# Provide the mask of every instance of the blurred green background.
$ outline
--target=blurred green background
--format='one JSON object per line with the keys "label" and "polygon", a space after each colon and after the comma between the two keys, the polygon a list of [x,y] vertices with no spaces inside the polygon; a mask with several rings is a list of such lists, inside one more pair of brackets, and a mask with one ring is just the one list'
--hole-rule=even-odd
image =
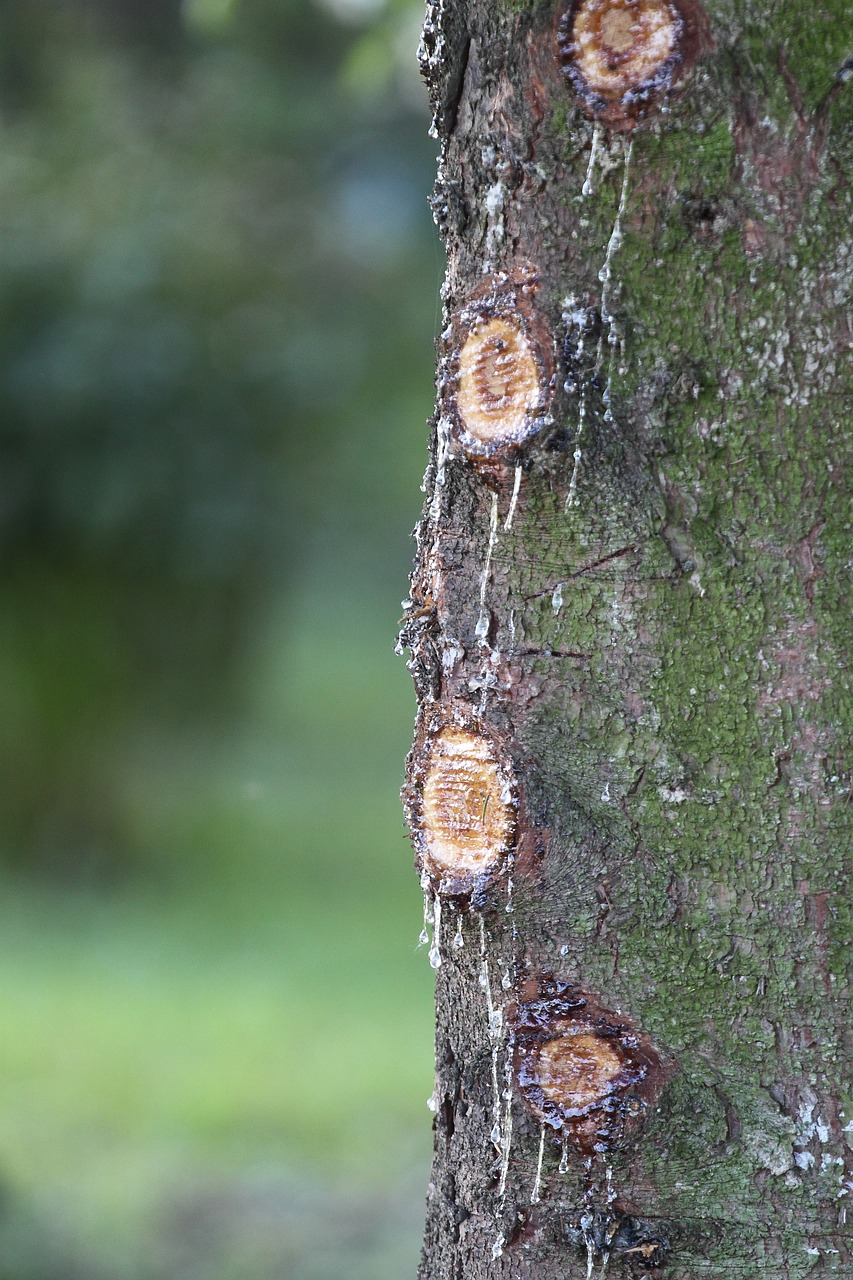
{"label": "blurred green background", "polygon": [[431,970],[416,946],[421,910],[397,796],[414,708],[407,672],[392,648],[420,502],[441,262],[426,203],[435,162],[414,55],[422,6],[402,0],[0,0],[0,1275],[0,1280],[332,1280],[391,1280],[414,1274],[427,1173],[432,1062]]}

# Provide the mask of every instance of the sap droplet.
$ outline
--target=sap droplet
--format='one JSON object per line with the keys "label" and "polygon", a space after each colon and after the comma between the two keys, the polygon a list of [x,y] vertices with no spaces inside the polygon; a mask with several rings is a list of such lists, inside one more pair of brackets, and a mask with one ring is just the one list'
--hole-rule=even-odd
{"label": "sap droplet", "polygon": [[533,1189],[531,1194],[530,1203],[535,1204],[539,1203],[542,1174],[545,1139],[545,1125],[544,1121],[540,1127],[540,1140],[538,1154],[536,1174]]}
{"label": "sap droplet", "polygon": [[442,961],[440,947],[441,913],[441,899],[436,897],[433,907],[434,928],[432,944],[429,951],[428,956],[429,962],[432,968],[436,971],[441,965]]}

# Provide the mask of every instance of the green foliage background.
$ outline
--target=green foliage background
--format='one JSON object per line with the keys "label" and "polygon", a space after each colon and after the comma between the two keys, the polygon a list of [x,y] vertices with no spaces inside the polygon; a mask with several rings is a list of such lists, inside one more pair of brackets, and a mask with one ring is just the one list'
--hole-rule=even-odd
{"label": "green foliage background", "polygon": [[431,1053],[430,972],[414,946],[420,926],[416,887],[396,795],[414,711],[406,671],[391,651],[423,471],[440,264],[426,203],[435,158],[414,63],[420,6],[371,0],[0,0],[0,1090],[0,1280],[293,1278],[401,1276],[414,1268],[427,1156]]}

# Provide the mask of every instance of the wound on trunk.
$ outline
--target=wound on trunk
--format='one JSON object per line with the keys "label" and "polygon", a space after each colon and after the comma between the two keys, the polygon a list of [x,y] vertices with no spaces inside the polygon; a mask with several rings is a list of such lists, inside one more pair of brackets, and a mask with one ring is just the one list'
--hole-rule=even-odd
{"label": "wound on trunk", "polygon": [[633,1135],[656,1103],[670,1073],[646,1037],[625,1016],[602,1008],[596,997],[548,974],[525,983],[521,996],[510,1017],[516,1033],[518,1082],[526,1104],[543,1123],[553,1129],[557,1138],[568,1137],[583,1154],[613,1151]]}
{"label": "wound on trunk", "polygon": [[456,443],[472,458],[497,459],[511,455],[538,434],[546,423],[554,386],[553,340],[542,318],[536,314],[528,299],[533,287],[503,279],[492,281],[453,318],[449,333],[449,343],[442,389],[442,407]]}
{"label": "wound on trunk", "polygon": [[410,780],[404,793],[411,832],[421,870],[427,874],[436,892],[449,896],[468,896],[504,871],[516,839],[517,803],[513,769],[486,725],[458,710],[446,719],[441,714],[426,726],[412,754]]}
{"label": "wound on trunk", "polygon": [[694,0],[574,0],[561,17],[558,28],[559,61],[585,113],[618,128],[629,128],[659,103],[693,65],[700,52],[709,44],[707,20]]}

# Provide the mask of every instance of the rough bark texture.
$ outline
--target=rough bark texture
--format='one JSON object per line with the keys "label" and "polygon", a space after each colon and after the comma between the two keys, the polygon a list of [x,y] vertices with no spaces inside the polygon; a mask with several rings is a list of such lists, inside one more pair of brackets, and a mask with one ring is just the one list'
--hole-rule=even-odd
{"label": "rough bark texture", "polygon": [[[584,1277],[607,1265],[609,1276],[732,1277],[853,1276],[853,1098],[850,1000],[851,914],[849,608],[850,513],[843,480],[850,472],[853,89],[842,66],[853,50],[848,0],[805,6],[786,0],[707,0],[711,45],[669,100],[654,104],[636,128],[598,127],[585,116],[557,61],[558,7],[524,0],[442,0],[428,10],[423,52],[442,152],[433,205],[448,251],[438,404],[405,640],[422,708],[472,708],[513,759],[519,791],[518,835],[511,869],[474,896],[443,900],[438,941],[435,1142],[421,1280]],[[665,1065],[665,1081],[639,1130],[565,1152],[546,1128],[539,1199],[533,1204],[541,1123],[522,1095],[512,1021],[542,975],[554,975],[642,1033]],[[453,318],[483,290],[504,288],[523,278],[525,294],[552,336],[556,376],[548,421],[503,461],[469,457],[454,439],[448,370],[456,356]]]}

